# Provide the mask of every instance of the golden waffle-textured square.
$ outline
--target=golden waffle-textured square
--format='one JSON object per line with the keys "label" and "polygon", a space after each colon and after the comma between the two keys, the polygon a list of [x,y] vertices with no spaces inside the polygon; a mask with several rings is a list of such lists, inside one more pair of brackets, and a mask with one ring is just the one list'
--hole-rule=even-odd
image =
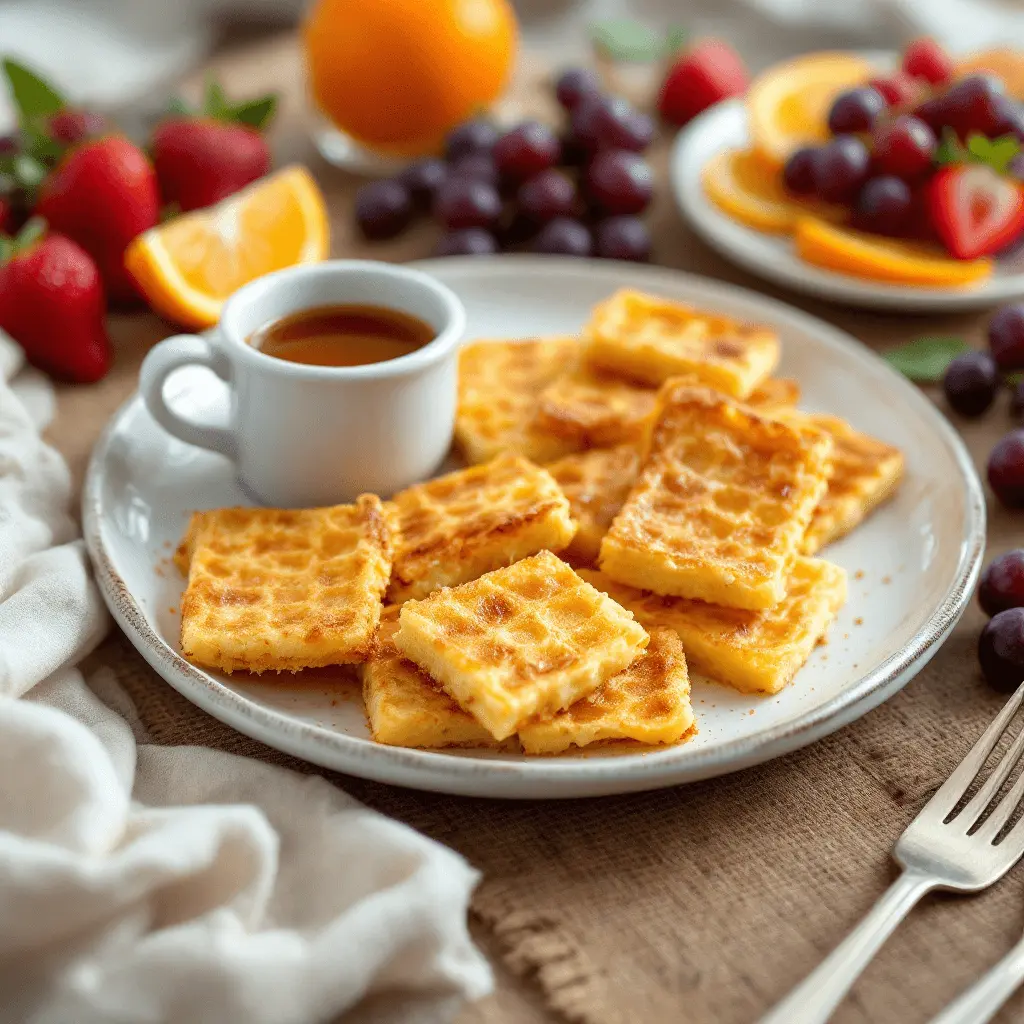
{"label": "golden waffle-textured square", "polygon": [[788,566],[801,545],[813,512],[826,489],[834,441],[827,433],[762,416],[716,392],[671,382],[662,388],[646,461],[635,485],[602,542],[598,564],[613,579],[663,594],[695,598],[730,607],[754,609],[770,607],[784,597]]}
{"label": "golden waffle-textured square", "polygon": [[499,740],[511,735],[528,719],[549,717],[595,690],[610,677],[628,666],[649,641],[646,633],[627,612],[585,582],[555,555],[545,551],[458,587],[438,591],[423,600],[403,604],[394,646],[442,685],[446,692]]}
{"label": "golden waffle-textured square", "polygon": [[790,378],[778,378],[772,377],[763,381],[745,400],[747,404],[761,411],[787,410],[795,406],[799,401],[801,394],[800,384],[795,380]]}
{"label": "golden waffle-textured square", "polygon": [[487,730],[461,708],[425,673],[401,655],[394,646],[393,637],[398,628],[398,607],[390,606],[384,609],[370,659],[360,667],[365,705],[372,736],[378,742],[401,747],[438,748],[457,746],[494,747],[497,743]]}
{"label": "golden waffle-textured square", "polygon": [[749,324],[635,291],[621,290],[596,307],[584,332],[585,356],[590,365],[657,386],[672,377],[692,375],[704,383],[737,398],[746,398],[775,369],[781,352],[775,330],[763,325]]}
{"label": "golden waffle-textured square", "polygon": [[181,645],[185,657],[198,664],[226,671],[296,670],[362,661],[369,655],[391,567],[393,541],[381,501],[376,495],[360,495],[355,504],[308,510],[233,508],[195,513],[175,560],[189,577],[181,605]]}
{"label": "golden waffle-textured square", "polygon": [[659,627],[674,629],[681,638],[690,671],[745,692],[776,693],[791,681],[828,629],[846,598],[847,579],[845,570],[823,560],[799,556],[793,561],[785,598],[772,608],[760,611],[732,609],[683,598],[665,597],[618,583],[599,571],[582,570],[580,575],[632,612],[650,632]]}
{"label": "golden waffle-textured square", "polygon": [[519,729],[519,738],[527,754],[557,754],[573,746],[582,748],[591,744],[623,740],[634,741],[645,745],[676,744],[694,732],[694,716],[690,701],[690,684],[682,645],[676,632],[670,629],[656,628],[650,631],[650,643],[630,666],[610,679],[591,694],[548,720],[530,722]]}
{"label": "golden waffle-textured square", "polygon": [[576,363],[581,343],[574,337],[556,336],[518,341],[479,341],[463,347],[459,356],[458,403],[454,437],[469,463],[485,462],[503,452],[519,454],[541,464],[578,449],[578,445],[535,424],[538,396],[545,387]]}
{"label": "golden waffle-textured square", "polygon": [[547,468],[569,501],[572,519],[577,523],[577,530],[570,544],[561,554],[573,564],[590,565],[596,562],[603,537],[621,508],[636,479],[640,465],[639,451],[635,446],[625,445],[614,448],[590,450],[570,455],[550,464]]}
{"label": "golden waffle-textured square", "polygon": [[805,554],[814,554],[826,545],[852,531],[878,506],[894,494],[902,479],[905,459],[899,449],[856,431],[840,418],[814,414],[805,418],[814,426],[829,433],[835,441],[832,472],[826,493],[815,510],[804,539],[803,550]]}
{"label": "golden waffle-textured square", "polygon": [[388,600],[396,603],[424,597],[443,586],[457,585],[545,549],[559,551],[569,544],[575,531],[568,500],[550,474],[523,457],[505,454],[485,464],[458,471],[406,489],[395,496],[388,508],[395,531],[395,551]]}

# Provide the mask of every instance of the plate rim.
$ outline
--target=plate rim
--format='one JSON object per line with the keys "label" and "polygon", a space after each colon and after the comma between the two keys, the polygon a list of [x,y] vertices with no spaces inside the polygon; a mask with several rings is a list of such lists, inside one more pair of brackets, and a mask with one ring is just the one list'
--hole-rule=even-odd
{"label": "plate rim", "polygon": [[[561,759],[555,772],[547,771],[551,759],[501,761],[377,744],[310,723],[300,722],[285,713],[260,706],[189,663],[157,633],[117,569],[103,537],[102,485],[106,460],[123,419],[143,402],[137,390],[116,409],[95,443],[82,489],[83,536],[104,601],[128,638],[160,676],[185,697],[226,724],[277,749],[334,770],[416,789],[465,795],[511,798],[566,798],[647,790],[691,782],[728,773],[783,755],[826,736],[889,698],[927,663],[963,614],[980,571],[986,536],[985,498],[974,464],[958,433],[922,393],[879,359],[877,369],[892,374],[950,450],[965,486],[965,529],[955,573],[941,601],[907,643],[824,704],[754,736],[729,740],[684,760],[648,757],[641,753],[627,757]],[[557,266],[563,271],[616,270],[620,277],[640,276],[655,288],[659,279],[682,281],[708,295],[713,306],[732,298],[761,305],[767,317],[800,328],[828,346],[857,346],[865,357],[879,358],[846,332],[787,303],[732,284],[673,269],[597,260],[511,255],[415,261],[414,266],[429,272],[439,269],[501,276],[508,271],[550,274]]]}
{"label": "plate rim", "polygon": [[[684,166],[701,135],[714,129],[715,124],[741,115],[745,106],[741,97],[717,103],[704,111],[677,133],[669,154],[669,180],[676,205],[690,226],[706,244],[729,262],[758,277],[793,292],[844,306],[910,314],[955,312],[989,308],[1024,296],[1024,269],[1006,281],[1007,286],[994,293],[991,280],[974,289],[933,289],[910,285],[890,284],[838,273],[803,263],[794,256],[785,262],[765,261],[735,245],[719,231],[708,213],[719,213],[699,189],[686,188]],[[757,237],[763,234],[735,220],[738,227]]]}

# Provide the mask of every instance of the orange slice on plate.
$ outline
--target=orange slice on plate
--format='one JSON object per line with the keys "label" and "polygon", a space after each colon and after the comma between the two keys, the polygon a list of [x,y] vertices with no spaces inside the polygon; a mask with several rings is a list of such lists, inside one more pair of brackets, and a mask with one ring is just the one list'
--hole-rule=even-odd
{"label": "orange slice on plate", "polygon": [[957,288],[968,287],[990,276],[994,263],[989,259],[962,261],[943,255],[941,250],[924,244],[890,239],[829,224],[808,216],[797,221],[795,236],[797,253],[806,262],[853,276],[894,283],[937,288]]}
{"label": "orange slice on plate", "polygon": [[966,76],[971,74],[984,73],[992,74],[1002,80],[1007,94],[1018,101],[1024,102],[1024,51],[1007,47],[991,49],[970,55],[957,63],[956,70],[958,76]]}
{"label": "orange slice on plate", "polygon": [[841,221],[846,215],[841,208],[797,200],[786,192],[778,170],[767,165],[756,151],[748,150],[728,150],[715,155],[702,170],[702,181],[705,193],[712,202],[731,217],[757,230],[772,233],[792,233],[799,217],[811,215],[830,221]]}
{"label": "orange slice on plate", "polygon": [[834,98],[842,91],[864,83],[874,74],[874,69],[864,58],[848,52],[817,52],[772,66],[754,80],[747,94],[748,120],[754,146],[769,164],[780,167],[792,152],[803,146],[824,143],[829,137],[827,118]]}
{"label": "orange slice on plate", "polygon": [[217,323],[224,301],[242,285],[273,270],[324,259],[329,252],[329,228],[324,198],[308,170],[295,165],[260,180],[218,204],[174,218],[135,237],[125,253],[125,264],[153,309],[175,323],[192,328],[204,328]]}

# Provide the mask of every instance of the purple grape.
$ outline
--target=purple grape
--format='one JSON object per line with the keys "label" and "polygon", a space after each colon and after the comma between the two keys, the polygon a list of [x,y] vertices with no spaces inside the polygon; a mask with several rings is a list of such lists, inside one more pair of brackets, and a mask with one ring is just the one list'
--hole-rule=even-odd
{"label": "purple grape", "polygon": [[501,134],[492,122],[484,118],[476,118],[465,122],[451,130],[445,139],[445,160],[452,162],[474,153],[490,153]]}
{"label": "purple grape", "polygon": [[498,172],[491,155],[483,153],[474,153],[459,159],[448,166],[448,177],[453,179],[459,177],[482,181],[494,185],[498,184]]}
{"label": "purple grape", "polygon": [[806,147],[796,150],[787,160],[783,170],[783,180],[786,190],[794,195],[803,196],[812,196],[815,191],[815,163],[818,150],[814,147]]}
{"label": "purple grape", "polygon": [[495,187],[487,183],[468,178],[453,178],[444,183],[439,190],[434,206],[434,216],[443,227],[451,231],[469,228],[490,228],[496,224],[501,214],[502,206],[501,199]]}
{"label": "purple grape", "polygon": [[531,251],[538,253],[565,255],[581,257],[591,256],[593,248],[593,239],[587,227],[577,220],[561,217],[553,220],[543,227],[533,239],[530,246]]}
{"label": "purple grape", "polygon": [[598,257],[639,262],[646,262],[650,259],[652,244],[650,234],[646,225],[640,218],[629,216],[618,216],[608,218],[598,223],[595,230],[595,253]]}
{"label": "purple grape", "polygon": [[560,144],[561,150],[559,164],[564,167],[570,168],[581,167],[585,164],[589,156],[588,150],[576,137],[570,128],[560,136]]}
{"label": "purple grape", "polygon": [[991,318],[988,329],[988,341],[990,349],[998,367],[1004,371],[1015,371],[1024,369],[1024,303],[1016,303],[1001,308]]}
{"label": "purple grape", "polygon": [[398,180],[408,191],[415,205],[421,209],[429,209],[438,189],[447,178],[447,168],[444,162],[436,158],[428,157],[416,161],[408,165],[398,176]]}
{"label": "purple grape", "polygon": [[1024,430],[1018,429],[1005,435],[995,446],[989,456],[987,475],[990,485],[997,498],[1006,506],[1012,508],[1024,507]]}
{"label": "purple grape", "polygon": [[643,158],[633,152],[618,150],[609,150],[598,153],[590,163],[585,176],[585,185],[588,196],[600,210],[610,215],[631,215],[643,211],[650,202],[653,195],[653,175],[650,167]]}
{"label": "purple grape", "polygon": [[536,121],[526,121],[509,131],[499,139],[494,148],[494,159],[502,179],[512,183],[520,183],[540,172],[556,165],[560,157],[559,141],[550,128]]}
{"label": "purple grape", "polygon": [[988,683],[1001,692],[1014,692],[1024,679],[1024,608],[1015,607],[999,612],[986,624],[979,639],[978,656],[983,675]]}
{"label": "purple grape", "polygon": [[1010,409],[1012,415],[1019,418],[1024,416],[1024,378],[1016,383],[1012,390],[1011,398]]}
{"label": "purple grape", "polygon": [[864,143],[854,135],[839,135],[818,150],[814,164],[815,193],[828,202],[847,203],[857,194],[867,177],[870,163],[870,156]]}
{"label": "purple grape", "polygon": [[358,227],[366,239],[381,240],[396,236],[408,226],[412,219],[414,209],[409,190],[396,179],[373,181],[362,186],[355,195],[355,217]]}
{"label": "purple grape", "polygon": [[979,604],[988,615],[993,616],[1009,608],[1024,607],[1024,549],[1016,549],[1005,553],[994,559],[984,570],[979,585],[978,592]]}
{"label": "purple grape", "polygon": [[523,214],[536,224],[543,224],[558,217],[572,216],[578,204],[576,187],[571,180],[557,170],[549,169],[539,173],[521,185],[516,196],[519,207]]}
{"label": "purple grape", "polygon": [[1024,143],[1024,107],[1008,97],[1002,96],[997,100],[994,122],[991,127],[990,135],[994,138],[1013,136],[1020,142]]}
{"label": "purple grape", "polygon": [[992,405],[999,387],[999,375],[995,361],[989,353],[974,351],[956,357],[949,365],[944,375],[943,386],[947,400],[952,408],[962,416],[973,417],[981,415]]}
{"label": "purple grape", "polygon": [[650,118],[636,110],[625,100],[615,97],[594,97],[586,100],[578,105],[572,116],[572,133],[589,152],[598,152],[606,150],[627,150],[640,153],[650,145],[654,135],[654,124]]}
{"label": "purple grape", "polygon": [[868,180],[861,189],[857,199],[854,218],[857,227],[863,230],[888,235],[899,235],[908,223],[912,208],[912,194],[908,185],[900,178],[890,175],[882,175]]}
{"label": "purple grape", "polygon": [[990,75],[979,74],[966,77],[953,84],[945,94],[942,112],[943,123],[963,138],[972,133],[978,133],[989,136],[997,126],[1002,112],[1003,86],[1000,80]]}
{"label": "purple grape", "polygon": [[468,255],[469,256],[488,255],[498,252],[498,244],[493,234],[482,228],[472,227],[445,233],[440,237],[434,250],[434,255],[439,257]]}
{"label": "purple grape", "polygon": [[886,108],[886,102],[877,90],[869,86],[862,86],[843,92],[834,101],[829,113],[828,124],[829,130],[836,135],[858,132],[866,132],[870,130],[879,114]]}
{"label": "purple grape", "polygon": [[586,97],[601,94],[601,84],[597,75],[591,70],[584,68],[571,68],[562,72],[558,77],[555,84],[555,92],[558,101],[563,108],[571,112]]}

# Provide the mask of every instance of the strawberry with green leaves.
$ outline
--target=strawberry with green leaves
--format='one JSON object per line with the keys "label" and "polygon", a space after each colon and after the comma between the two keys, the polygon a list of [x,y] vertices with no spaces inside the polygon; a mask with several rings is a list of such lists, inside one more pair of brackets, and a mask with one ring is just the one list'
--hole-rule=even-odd
{"label": "strawberry with green leaves", "polygon": [[266,174],[271,164],[270,152],[262,132],[272,118],[276,102],[273,96],[235,104],[230,103],[216,82],[211,81],[207,87],[202,110],[194,113],[178,101],[175,106],[175,113],[161,122],[153,132],[150,148],[164,201],[186,211],[213,205]]}
{"label": "strawberry with green leaves", "polygon": [[83,383],[97,381],[105,375],[112,363],[112,349],[104,323],[105,306],[102,282],[96,264],[80,246],[59,234],[47,231],[45,222],[35,218],[28,222],[16,238],[0,235],[0,327],[20,344],[32,364],[57,378]]}

